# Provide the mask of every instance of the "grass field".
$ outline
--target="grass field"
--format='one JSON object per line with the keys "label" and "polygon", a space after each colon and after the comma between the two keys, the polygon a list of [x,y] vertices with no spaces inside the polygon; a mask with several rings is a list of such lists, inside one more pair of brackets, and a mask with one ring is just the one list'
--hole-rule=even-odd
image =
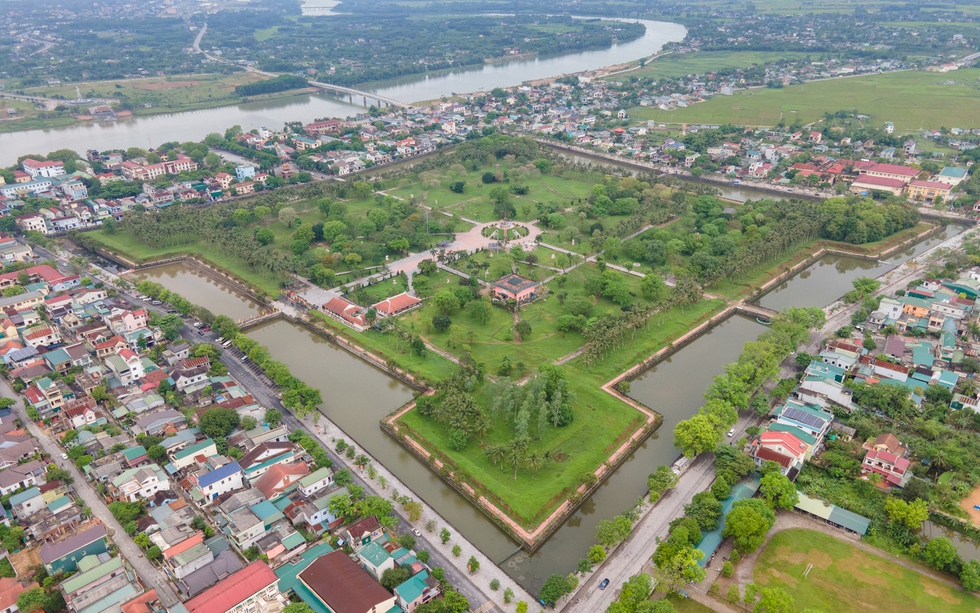
{"label": "grass field", "polygon": [[[639,106],[629,111],[634,118],[671,122],[731,124],[751,126],[773,126],[782,120],[787,126],[797,121],[809,123],[821,118],[826,113],[841,110],[854,110],[872,117],[870,123],[877,127],[891,120],[899,130],[937,129],[941,127],[972,127],[980,125],[980,69],[965,69],[947,73],[910,71],[879,75],[835,79],[785,87],[781,89],[758,89],[738,91],[734,96],[720,96],[684,109],[669,111]],[[955,81],[957,85],[941,85],[947,81]]]}
{"label": "grass field", "polygon": [[272,296],[278,296],[278,286],[275,279],[257,273],[247,268],[236,258],[230,257],[204,244],[196,244],[172,247],[154,248],[139,242],[126,232],[107,233],[100,229],[88,233],[102,243],[106,248],[138,263],[142,263],[171,256],[184,255],[198,255],[223,268]]}
{"label": "grass field", "polygon": [[690,74],[702,74],[726,68],[747,68],[755,64],[759,65],[781,59],[799,59],[806,55],[801,53],[765,52],[747,51],[745,52],[700,52],[665,55],[647,64],[643,67],[620,75],[609,76],[604,80],[617,81],[627,80],[632,77],[649,77],[653,78],[686,76]]}
{"label": "grass field", "polygon": [[[897,611],[915,611],[919,613],[975,613],[980,607],[980,599],[973,595],[950,587],[855,547],[844,541],[822,533],[796,529],[777,533],[760,555],[753,570],[754,582],[761,587],[780,587],[792,596],[799,607],[811,607],[827,613],[848,613],[854,611],[869,613],[893,613]],[[808,564],[814,564],[807,578],[801,577]]]}

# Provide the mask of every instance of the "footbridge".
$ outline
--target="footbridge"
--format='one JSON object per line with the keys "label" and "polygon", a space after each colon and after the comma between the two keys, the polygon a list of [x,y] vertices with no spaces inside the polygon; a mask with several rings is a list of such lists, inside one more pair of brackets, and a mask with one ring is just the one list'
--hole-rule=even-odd
{"label": "footbridge", "polygon": [[742,302],[736,305],[736,312],[756,318],[770,321],[780,313],[777,311],[753,304]]}
{"label": "footbridge", "polygon": [[347,94],[352,104],[354,96],[361,96],[365,105],[369,99],[377,101],[379,107],[388,106],[392,106],[402,108],[410,108],[410,104],[391,98],[374,93],[358,90],[351,88],[319,82],[309,81],[309,85],[318,88],[343,94]]}

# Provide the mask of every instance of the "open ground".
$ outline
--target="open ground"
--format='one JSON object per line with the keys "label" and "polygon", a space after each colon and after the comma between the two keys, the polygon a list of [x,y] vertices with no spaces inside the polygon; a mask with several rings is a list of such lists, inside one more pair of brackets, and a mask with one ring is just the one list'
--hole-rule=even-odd
{"label": "open ground", "polygon": [[796,122],[809,123],[840,110],[852,110],[871,116],[870,124],[879,127],[886,122],[893,122],[896,129],[910,131],[960,126],[971,127],[980,119],[980,90],[977,86],[980,78],[980,69],[962,69],[947,73],[908,71],[877,75],[832,79],[774,89],[763,88],[737,91],[734,96],[717,96],[705,102],[692,105],[685,109],[668,111],[647,107],[636,107],[629,112],[635,118],[677,123],[733,124],[751,126],[776,126],[781,120],[786,126]]}

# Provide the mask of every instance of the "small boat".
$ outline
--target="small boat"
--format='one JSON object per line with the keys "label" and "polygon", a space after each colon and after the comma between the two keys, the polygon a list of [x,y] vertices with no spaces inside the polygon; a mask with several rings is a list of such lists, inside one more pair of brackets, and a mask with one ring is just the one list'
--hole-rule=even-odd
{"label": "small boat", "polygon": [[763,325],[771,325],[771,321],[767,318],[756,317],[756,321],[759,323]]}

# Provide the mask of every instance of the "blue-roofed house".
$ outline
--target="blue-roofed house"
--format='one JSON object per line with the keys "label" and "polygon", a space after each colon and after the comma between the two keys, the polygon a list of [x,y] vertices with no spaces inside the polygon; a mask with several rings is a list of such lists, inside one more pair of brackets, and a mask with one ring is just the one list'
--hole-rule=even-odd
{"label": "blue-roofed house", "polygon": [[198,477],[197,485],[192,492],[192,496],[196,498],[195,491],[200,497],[200,504],[206,506],[210,504],[212,500],[223,494],[238,490],[243,488],[243,472],[238,462],[231,462]]}
{"label": "blue-roofed house", "polygon": [[9,502],[13,515],[19,519],[24,519],[41,510],[45,505],[42,495],[39,488],[35,486],[24,491],[13,495],[9,498]]}
{"label": "blue-roofed house", "polygon": [[933,354],[934,348],[931,343],[924,341],[920,341],[911,346],[913,355],[912,360],[914,366],[918,367],[920,366],[930,368],[933,366],[935,359]]}

